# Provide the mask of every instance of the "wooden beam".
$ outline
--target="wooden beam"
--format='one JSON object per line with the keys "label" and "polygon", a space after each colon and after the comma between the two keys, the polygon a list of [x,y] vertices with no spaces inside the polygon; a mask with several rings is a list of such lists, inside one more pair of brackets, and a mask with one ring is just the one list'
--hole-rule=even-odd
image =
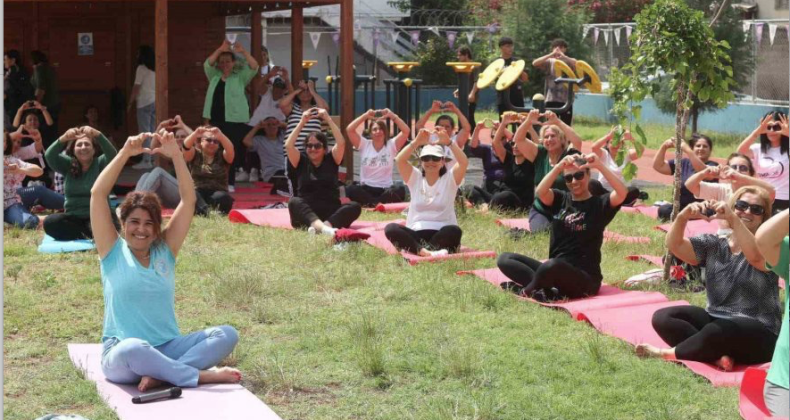
{"label": "wooden beam", "polygon": [[158,123],[167,119],[169,114],[168,91],[168,0],[156,0],[155,9],[155,62],[156,75],[155,79],[156,87],[156,118]]}
{"label": "wooden beam", "polygon": [[[262,3],[256,3],[252,6],[251,17],[251,54],[256,60],[262,68],[264,64],[262,61],[262,30],[261,15],[263,8]],[[259,102],[258,87],[261,81],[260,70],[250,85],[252,88],[253,93],[251,96],[251,114],[257,107]]]}
{"label": "wooden beam", "polygon": [[[353,0],[342,0],[340,13],[341,15],[340,24],[341,38],[340,42],[341,64],[340,74],[341,78],[341,129],[344,133],[345,138],[348,139],[348,134],[346,128],[354,118],[354,72],[353,68],[354,60],[354,42],[353,37],[354,19]],[[353,148],[347,145],[345,155],[346,181],[353,181],[354,177]]]}
{"label": "wooden beam", "polygon": [[304,21],[303,8],[300,6],[294,6],[292,10],[291,35],[291,66],[290,73],[292,81],[294,84],[303,79],[302,63],[303,57],[303,49]]}

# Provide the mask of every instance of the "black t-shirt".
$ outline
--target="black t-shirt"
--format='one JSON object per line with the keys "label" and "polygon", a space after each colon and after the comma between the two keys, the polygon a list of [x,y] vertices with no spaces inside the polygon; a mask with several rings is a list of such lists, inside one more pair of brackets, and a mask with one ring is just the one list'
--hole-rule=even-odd
{"label": "black t-shirt", "polygon": [[298,166],[294,168],[289,161],[289,172],[293,173],[298,182],[298,196],[306,200],[311,206],[315,204],[319,205],[334,204],[340,205],[338,182],[338,166],[335,161],[332,153],[326,153],[322,162],[319,166],[313,165],[306,153],[302,153],[300,159]]}
{"label": "black t-shirt", "polygon": [[[696,201],[703,201],[701,200],[697,200],[692,192],[686,188],[685,183],[688,179],[696,173],[690,159],[684,157],[681,161],[681,179],[682,183],[681,186],[680,203],[681,209]],[[672,159],[667,162],[673,175],[676,168],[676,163],[674,159]],[[716,161],[709,161],[705,164],[708,166],[720,166]],[[708,182],[718,182],[716,181],[705,181]]]}
{"label": "black t-shirt", "polygon": [[211,121],[213,125],[216,125],[225,122],[225,88],[226,84],[225,81],[220,79],[216,87],[212,99],[211,114]]}
{"label": "black t-shirt", "polygon": [[544,206],[549,212],[552,217],[549,258],[556,258],[568,261],[597,280],[602,280],[602,275],[600,270],[601,256],[601,250],[605,229],[619,211],[620,207],[612,208],[610,204],[610,193],[592,197],[583,201],[573,201],[570,193],[554,189],[554,203],[550,206]]}
{"label": "black t-shirt", "polygon": [[506,187],[517,195],[525,207],[531,206],[534,200],[535,180],[535,168],[533,163],[526,159],[520,164],[516,163],[516,158],[510,147],[506,147],[506,153],[505,160],[503,164],[505,172],[504,183]]}
{"label": "black t-shirt", "polygon": [[[522,88],[522,84],[521,80],[519,76],[514,83],[510,86],[509,90],[510,102],[513,106],[520,107],[524,107],[524,100]],[[503,59],[505,63],[505,69],[514,61],[518,61],[518,58],[512,57],[508,59]],[[503,95],[498,95],[497,104],[499,105],[503,105]]]}

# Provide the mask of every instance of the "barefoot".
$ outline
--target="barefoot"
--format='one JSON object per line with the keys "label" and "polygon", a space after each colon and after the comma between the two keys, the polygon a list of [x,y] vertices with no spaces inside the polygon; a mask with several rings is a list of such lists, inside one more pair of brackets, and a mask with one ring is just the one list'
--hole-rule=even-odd
{"label": "barefoot", "polygon": [[216,383],[237,383],[241,381],[242,377],[241,372],[237,369],[229,367],[224,367],[220,368],[216,368],[200,371],[199,376],[199,384]]}
{"label": "barefoot", "polygon": [[661,350],[649,344],[643,343],[636,345],[635,352],[638,357],[646,358],[655,357],[661,357]]}
{"label": "barefoot", "polygon": [[423,257],[427,257],[431,256],[430,251],[429,251],[425,248],[421,248],[418,254],[418,255]]}
{"label": "barefoot", "polygon": [[142,392],[155,388],[162,386],[163,382],[148,376],[143,376],[138,386],[138,390]]}
{"label": "barefoot", "polygon": [[724,355],[726,356],[723,356],[718,360],[715,363],[717,367],[726,372],[730,372],[733,370],[734,366],[734,362],[732,358],[728,356]]}
{"label": "barefoot", "polygon": [[485,214],[489,213],[489,204],[487,203],[483,203],[479,208],[478,213],[481,214]]}

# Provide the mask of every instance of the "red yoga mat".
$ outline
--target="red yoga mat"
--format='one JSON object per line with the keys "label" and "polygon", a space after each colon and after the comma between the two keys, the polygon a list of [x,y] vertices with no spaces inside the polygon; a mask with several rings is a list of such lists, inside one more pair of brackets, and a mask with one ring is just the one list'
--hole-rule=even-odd
{"label": "red yoga mat", "polygon": [[410,265],[415,265],[424,262],[434,262],[446,260],[481,258],[495,258],[497,254],[493,251],[480,251],[462,246],[459,252],[441,256],[423,257],[403,251],[398,251],[392,243],[387,239],[383,230],[372,231],[365,229],[364,231],[372,235],[365,241],[369,244],[386,252],[391,255],[399,254],[408,261]]}
{"label": "red yoga mat", "polygon": [[375,206],[374,210],[378,212],[389,213],[399,213],[403,211],[409,207],[410,202],[399,202],[395,203],[385,203],[387,204],[380,203]]}
{"label": "red yoga mat", "polygon": [[[649,243],[651,238],[645,237],[633,237],[627,236],[611,231],[604,231],[604,241],[608,242],[637,243]],[[525,218],[519,219],[497,219],[496,223],[504,227],[522,229],[529,231],[530,229],[529,224],[529,220]]]}
{"label": "red yoga mat", "polygon": [[[683,305],[688,305],[687,301],[667,301],[655,303],[628,307],[588,310],[580,313],[578,319],[589,323],[600,332],[623,340],[633,345],[644,343],[663,348],[669,347],[658,335],[652,327],[652,317],[657,310],[667,307]],[[682,364],[695,373],[706,378],[716,387],[731,387],[738,386],[741,382],[744,372],[748,366],[736,365],[733,371],[725,372],[713,365],[699,362],[678,360],[677,362]]]}
{"label": "red yoga mat", "polygon": [[[663,294],[656,292],[626,291],[603,283],[597,295],[579,299],[570,300],[562,302],[544,303],[527,298],[523,299],[545,306],[563,310],[569,313],[572,318],[579,320],[579,314],[584,311],[610,308],[629,307],[666,301],[668,299]],[[497,286],[506,281],[511,281],[497,268],[475,270],[458,272],[458,274],[470,274],[481,278]]]}
{"label": "red yoga mat", "polygon": [[121,420],[183,419],[200,420],[228,420],[247,419],[280,420],[280,417],[252,393],[239,384],[220,384],[202,385],[196,388],[182,388],[182,397],[174,399],[166,399],[144,404],[133,404],[131,398],[140,394],[135,385],[122,385],[109,382],[102,373],[100,362],[102,349],[101,344],[68,344],[69,356],[76,368],[84,372],[85,378],[94,382],[101,397],[117,414]]}
{"label": "red yoga mat", "polygon": [[[281,209],[249,209],[251,210],[237,209],[232,210],[229,214],[229,220],[234,223],[249,223],[261,226],[291,230],[292,229],[289,212],[287,208]],[[373,229],[371,230],[383,229],[388,223],[402,223],[402,220],[388,221],[381,222],[373,221],[358,221],[353,222],[350,228],[359,230],[366,229]]]}
{"label": "red yoga mat", "polygon": [[625,213],[636,214],[640,214],[658,220],[658,206],[653,206],[639,205],[630,207],[626,206],[621,207],[621,212]]}
{"label": "red yoga mat", "polygon": [[758,367],[753,367],[746,369],[743,378],[740,389],[739,402],[739,409],[741,417],[745,420],[757,420],[780,419],[779,417],[773,417],[765,404],[763,392],[765,381],[770,364],[766,364]]}
{"label": "red yoga mat", "polygon": [[[692,220],[688,222],[683,236],[687,238],[703,234],[717,234],[719,227],[718,221],[709,221],[700,219],[698,220]],[[671,226],[671,222],[657,226],[656,229],[666,232],[668,232]]]}

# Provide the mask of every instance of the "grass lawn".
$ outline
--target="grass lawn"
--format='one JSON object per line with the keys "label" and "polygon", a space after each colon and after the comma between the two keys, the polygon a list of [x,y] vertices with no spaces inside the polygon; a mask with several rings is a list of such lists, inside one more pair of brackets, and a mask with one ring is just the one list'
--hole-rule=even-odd
{"label": "grass lawn", "polygon": [[[559,312],[524,303],[478,279],[454,275],[456,270],[493,267],[494,259],[413,266],[362,243],[341,251],[332,250],[325,237],[230,223],[224,217],[196,218],[177,264],[176,311],[183,333],[218,324],[231,324],[241,332],[241,342],[227,363],[243,370],[245,385],[286,419],[738,419],[738,389],[717,389],[683,367],[657,360],[638,360],[629,346]],[[83,379],[68,359],[66,345],[72,342],[100,342],[104,302],[96,253],[44,255],[35,252],[43,233],[5,229],[4,417],[27,420],[49,413],[76,413],[93,420],[114,419],[114,413],[100,400],[92,383]],[[651,244],[604,244],[603,270],[607,281],[615,284],[650,267],[645,264],[624,261],[626,254],[662,254],[662,235],[652,229],[656,222],[640,215],[619,214],[609,228],[622,234],[652,237]],[[499,252],[514,251],[545,259],[548,251],[548,237],[542,234],[514,242],[494,223],[495,215],[468,212],[459,215],[465,245]],[[704,305],[705,295],[657,287],[668,296]],[[668,198],[668,188],[649,190],[653,199]],[[386,220],[393,216],[365,213],[363,219]]]}

